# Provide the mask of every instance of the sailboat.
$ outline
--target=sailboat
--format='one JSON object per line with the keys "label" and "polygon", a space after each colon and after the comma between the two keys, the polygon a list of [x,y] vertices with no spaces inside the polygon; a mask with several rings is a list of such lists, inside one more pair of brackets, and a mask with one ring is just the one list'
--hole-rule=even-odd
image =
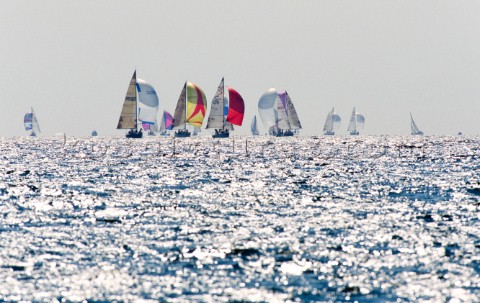
{"label": "sailboat", "polygon": [[352,113],[349,124],[348,129],[348,130],[350,133],[350,135],[359,135],[359,131],[358,130],[364,126],[365,118],[362,114],[356,112],[356,110],[354,106]]}
{"label": "sailboat", "polygon": [[235,90],[233,88],[227,87],[228,93],[228,100],[225,95],[225,91],[224,78],[222,78],[215,95],[211,103],[211,108],[207,124],[206,129],[210,129],[215,128],[215,133],[211,136],[214,138],[229,138],[230,130],[234,130],[233,125],[241,126],[243,122],[244,112],[245,107],[243,99],[239,93]]}
{"label": "sailboat", "polygon": [[423,135],[424,133],[418,129],[418,128],[415,122],[411,113],[410,112],[411,122],[411,134],[414,135]]}
{"label": "sailboat", "polygon": [[184,86],[178,100],[174,115],[173,128],[178,130],[175,133],[175,137],[190,137],[191,133],[187,128],[187,123],[195,127],[201,127],[204,119],[207,107],[205,94],[198,86],[190,82],[185,82]]}
{"label": "sailboat", "polygon": [[280,136],[294,136],[294,131],[298,132],[302,127],[292,101],[290,97],[286,91],[279,94],[275,88],[271,88],[265,92],[260,99],[258,105],[260,116],[264,125],[269,131],[269,135]]}
{"label": "sailboat", "polygon": [[173,127],[173,118],[171,114],[167,111],[164,111],[161,118],[159,134],[162,136],[169,136],[169,129],[170,131]]}
{"label": "sailboat", "polygon": [[30,112],[26,113],[24,117],[24,127],[26,131],[32,130],[31,131],[30,136],[35,136],[41,132],[40,129],[39,124],[34,111],[32,107]]}
{"label": "sailboat", "polygon": [[335,131],[339,128],[341,121],[341,119],[339,115],[335,113],[334,108],[332,108],[332,110],[328,113],[323,130],[325,136],[326,135],[335,135]]}
{"label": "sailboat", "polygon": [[[142,126],[149,129],[154,123],[156,114],[158,107],[158,98],[155,91],[152,86],[142,79],[137,79],[135,71],[131,79],[126,95],[117,127],[117,129],[129,129],[129,131],[126,135],[127,138],[143,138],[142,128],[138,129],[139,120],[142,124]],[[137,91],[140,98],[140,102],[138,102]]]}
{"label": "sailboat", "polygon": [[257,119],[255,114],[252,119],[250,127],[251,133],[254,136],[258,136],[259,134],[259,133],[257,125]]}

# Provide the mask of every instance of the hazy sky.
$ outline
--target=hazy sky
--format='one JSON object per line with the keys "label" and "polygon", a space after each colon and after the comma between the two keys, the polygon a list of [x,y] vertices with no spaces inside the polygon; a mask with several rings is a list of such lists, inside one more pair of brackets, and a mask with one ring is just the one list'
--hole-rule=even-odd
{"label": "hazy sky", "polygon": [[366,117],[364,134],[409,134],[409,111],[413,114],[419,127],[427,134],[454,134],[461,130],[466,134],[480,134],[480,1],[406,0],[322,1],[229,1],[221,0],[193,1],[47,0],[0,0],[0,89],[0,136],[27,135],[23,128],[23,116],[33,105],[45,136],[64,131],[67,135],[86,136],[95,128],[101,135],[124,135],[116,127],[130,78],[136,68],[138,77],[146,80],[154,86],[160,99],[160,112],[166,109],[173,112],[185,80],[192,81],[202,88],[210,102],[222,77],[243,96],[246,103],[246,114],[243,127],[237,128],[234,134],[248,134],[250,121],[257,112],[258,98],[270,87],[287,90],[292,98],[304,128],[301,133],[305,135],[320,135],[328,110],[334,107],[343,119],[339,133],[346,134],[347,123],[353,106]]}

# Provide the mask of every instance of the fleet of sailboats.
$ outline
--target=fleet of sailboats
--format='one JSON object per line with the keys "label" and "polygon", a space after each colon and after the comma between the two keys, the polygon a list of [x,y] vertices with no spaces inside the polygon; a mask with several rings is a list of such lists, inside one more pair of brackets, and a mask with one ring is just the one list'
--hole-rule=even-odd
{"label": "fleet of sailboats", "polygon": [[29,136],[38,136],[36,135],[41,133],[38,121],[34,111],[32,107],[30,112],[26,113],[24,117],[24,127],[26,131],[31,131]]}
{"label": "fleet of sailboats", "polygon": [[211,107],[209,117],[207,122],[206,129],[215,129],[215,133],[211,136],[214,138],[228,138],[231,130],[234,129],[233,125],[241,126],[243,121],[245,107],[243,98],[241,96],[237,91],[232,88],[228,87],[228,99],[225,93],[224,77],[222,79],[215,95],[211,103]]}
{"label": "fleet of sailboats", "polygon": [[[128,129],[127,138],[143,138],[142,129],[153,135],[170,136],[170,130],[175,129],[175,137],[188,137],[198,135],[201,131],[207,108],[206,96],[202,89],[192,82],[186,81],[179,96],[173,117],[168,111],[164,110],[162,115],[160,124],[157,123],[157,115],[159,107],[159,99],[153,86],[144,80],[138,79],[134,71],[128,87],[117,126],[117,129]],[[264,126],[268,130],[268,134],[279,137],[292,136],[303,128],[292,101],[287,91],[279,92],[273,87],[264,92],[258,102],[258,112]],[[212,100],[206,129],[214,129],[213,138],[228,138],[235,125],[242,126],[245,110],[245,104],[243,98],[234,88],[226,87],[223,77]],[[335,135],[341,123],[341,119],[333,107],[328,114],[323,129],[323,134],[329,136]],[[360,131],[364,127],[365,119],[364,115],[358,113],[354,106],[347,129],[350,135],[359,135]],[[35,136],[41,132],[33,107],[30,112],[26,113],[24,117],[24,129],[31,132],[29,136]],[[260,134],[258,129],[257,116],[253,115],[250,125],[251,135],[256,136]],[[410,113],[411,135],[423,135],[424,133],[419,129]],[[97,136],[97,131],[93,130],[90,136]]]}

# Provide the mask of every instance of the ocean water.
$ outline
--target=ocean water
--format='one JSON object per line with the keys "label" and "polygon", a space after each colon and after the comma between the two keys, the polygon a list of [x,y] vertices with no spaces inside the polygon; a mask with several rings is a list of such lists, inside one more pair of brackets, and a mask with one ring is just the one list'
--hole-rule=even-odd
{"label": "ocean water", "polygon": [[361,137],[304,137],[292,138],[240,137],[218,140],[206,137],[181,139],[155,137],[132,141],[122,138],[0,138],[0,301],[71,302],[150,302],[480,302],[480,137]]}

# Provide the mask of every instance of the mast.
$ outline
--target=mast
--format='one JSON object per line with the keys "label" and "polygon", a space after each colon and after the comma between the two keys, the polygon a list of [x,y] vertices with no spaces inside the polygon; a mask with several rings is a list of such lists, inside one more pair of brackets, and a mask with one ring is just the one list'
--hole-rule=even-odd
{"label": "mast", "polygon": [[[185,105],[185,117],[184,126],[184,130],[186,130],[187,116],[187,99],[188,101],[187,96],[187,89],[185,89],[185,102],[186,100]],[[187,85],[187,80],[185,83],[185,88]]]}

